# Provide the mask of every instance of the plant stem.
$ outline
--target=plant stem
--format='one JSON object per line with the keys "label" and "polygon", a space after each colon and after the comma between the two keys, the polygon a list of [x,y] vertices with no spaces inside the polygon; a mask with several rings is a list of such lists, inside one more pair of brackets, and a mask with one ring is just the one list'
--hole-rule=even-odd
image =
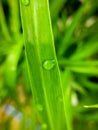
{"label": "plant stem", "polygon": [[69,69],[74,72],[79,73],[83,74],[81,73],[86,74],[97,76],[98,74],[98,68],[96,67],[76,67],[72,66],[74,67],[66,67]]}
{"label": "plant stem", "polygon": [[84,67],[97,66],[98,66],[98,60],[86,61],[70,60],[66,59],[65,58],[63,59],[58,60],[59,65],[63,67],[66,66],[64,67],[69,66],[73,66]]}
{"label": "plant stem", "polygon": [[9,15],[9,24],[11,25],[9,25],[12,35],[15,35],[13,36],[17,38],[17,35],[19,35],[20,31],[20,23],[19,10],[19,4],[18,0],[8,0],[9,10],[10,8]]}
{"label": "plant stem", "polygon": [[10,49],[6,59],[4,67],[5,67],[4,72],[4,79],[7,86],[12,90],[14,86],[15,88],[16,82],[17,68],[18,63],[22,50],[23,44],[23,40],[20,38],[17,44],[13,45],[11,49]]}

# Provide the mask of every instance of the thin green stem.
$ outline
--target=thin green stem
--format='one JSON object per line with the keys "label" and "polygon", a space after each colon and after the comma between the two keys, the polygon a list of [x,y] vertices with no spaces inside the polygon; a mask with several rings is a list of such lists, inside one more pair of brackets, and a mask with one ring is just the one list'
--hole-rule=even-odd
{"label": "thin green stem", "polygon": [[83,67],[87,67],[96,66],[97,68],[98,64],[98,60],[86,61],[70,60],[66,59],[61,59],[59,60],[58,61],[59,65],[63,67],[66,66],[64,67],[69,66],[74,66]]}
{"label": "thin green stem", "polygon": [[19,9],[19,4],[18,0],[8,0],[9,10],[10,10],[9,13],[9,26],[12,34],[17,38],[17,35],[21,34],[20,33],[20,22]]}
{"label": "thin green stem", "polygon": [[79,73],[88,74],[97,76],[98,74],[98,68],[96,67],[77,67],[71,66],[73,67],[66,67],[69,69],[74,72]]}
{"label": "thin green stem", "polygon": [[10,49],[6,59],[4,67],[5,67],[4,72],[4,77],[5,83],[11,90],[14,86],[15,88],[16,83],[17,69],[18,62],[22,51],[23,43],[23,41],[20,37],[19,40],[17,44],[13,45],[11,49]]}

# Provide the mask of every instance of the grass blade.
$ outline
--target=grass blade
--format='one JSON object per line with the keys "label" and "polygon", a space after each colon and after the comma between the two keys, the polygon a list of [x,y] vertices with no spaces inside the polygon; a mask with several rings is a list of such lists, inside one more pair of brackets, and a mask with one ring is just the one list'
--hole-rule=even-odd
{"label": "grass blade", "polygon": [[67,31],[67,34],[66,31],[63,39],[62,39],[60,47],[58,51],[58,56],[63,55],[66,50],[69,46],[70,44],[71,38],[75,29],[81,18],[83,14],[85,7],[85,5],[83,5],[83,7],[82,5],[76,13],[70,26]]}
{"label": "grass blade", "polygon": [[3,9],[1,0],[0,1],[0,21],[1,27],[3,34],[6,39],[6,40],[11,41],[11,38],[10,33],[8,29],[5,17]]}
{"label": "grass blade", "polygon": [[70,78],[71,74],[70,70],[67,69],[65,72],[61,73],[62,81],[63,89],[64,99],[66,103],[65,106],[66,118],[67,130],[72,130],[73,129],[72,124],[72,118],[71,105],[71,88],[69,82],[70,84]]}
{"label": "grass blade", "polygon": [[7,86],[8,86],[11,90],[14,86],[15,88],[16,82],[17,68],[18,62],[22,51],[23,43],[22,39],[20,39],[19,43],[16,44],[12,46],[12,47],[9,51],[9,52],[7,56],[7,58],[5,62],[5,66],[3,67],[5,67],[4,72],[4,79]]}
{"label": "grass blade", "polygon": [[19,4],[18,0],[13,0],[15,1],[11,0],[8,0],[9,10],[9,17],[10,15],[9,20],[9,22],[10,26],[9,24],[10,30],[13,36],[14,35],[17,39],[17,35],[19,35],[20,31],[20,23],[19,10]]}
{"label": "grass blade", "polygon": [[50,3],[50,7],[51,17],[54,21],[55,19],[58,15],[60,11],[66,2],[68,0],[52,0]]}
{"label": "grass blade", "polygon": [[98,68],[96,67],[76,67],[72,66],[74,67],[66,67],[69,69],[74,72],[84,74],[88,74],[97,76],[98,74]]}
{"label": "grass blade", "polygon": [[70,60],[63,58],[65,59],[62,59],[58,60],[59,65],[63,67],[66,66],[64,67],[69,66],[73,66],[84,67],[82,66],[86,67],[89,67],[94,66],[98,67],[98,60],[86,61],[80,61],[76,60],[78,61],[74,60],[76,61],[72,60]]}
{"label": "grass blade", "polygon": [[98,51],[98,41],[91,41],[87,43],[84,44],[86,45],[84,45],[79,49],[81,50],[79,50],[73,54],[70,58],[70,59],[75,60],[81,60],[91,56],[92,55],[97,53]]}
{"label": "grass blade", "polygon": [[[62,122],[62,118],[64,115],[64,99],[62,95],[62,91],[58,66],[54,48],[53,36],[52,33],[50,19],[48,3],[48,0],[44,0],[40,1],[41,0],[23,1],[21,0],[20,5],[22,22],[23,26],[24,37],[26,52],[26,57],[28,68],[29,77],[31,85],[31,87],[34,98],[35,105],[38,111],[40,116],[41,125],[42,129],[47,129],[56,130],[61,129],[62,125],[59,123],[64,122],[66,121],[64,119]],[[63,103],[60,103],[57,97],[59,96],[63,99]],[[61,111],[62,109],[62,113],[60,113]]]}
{"label": "grass blade", "polygon": [[84,108],[98,108],[98,104],[93,104],[95,105],[84,105]]}
{"label": "grass blade", "polygon": [[89,79],[85,77],[86,78],[82,77],[80,78],[79,76],[78,82],[85,88],[91,89],[93,91],[98,91],[98,83],[93,82],[89,80]]}

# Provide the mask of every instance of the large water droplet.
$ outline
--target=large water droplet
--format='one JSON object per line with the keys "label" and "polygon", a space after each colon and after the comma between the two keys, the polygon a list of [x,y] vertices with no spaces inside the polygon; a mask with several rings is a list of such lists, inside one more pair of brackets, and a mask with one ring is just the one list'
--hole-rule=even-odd
{"label": "large water droplet", "polygon": [[44,123],[41,125],[41,129],[44,130],[48,129],[47,128],[47,124],[45,123]]}
{"label": "large water droplet", "polygon": [[22,0],[22,4],[26,6],[28,6],[30,2],[30,0]]}
{"label": "large water droplet", "polygon": [[36,105],[38,111],[42,111],[43,110],[43,106],[41,104],[37,104],[39,105]]}
{"label": "large water droplet", "polygon": [[56,63],[55,60],[47,60],[45,61],[44,61],[43,65],[44,69],[49,70],[50,70],[54,67]]}

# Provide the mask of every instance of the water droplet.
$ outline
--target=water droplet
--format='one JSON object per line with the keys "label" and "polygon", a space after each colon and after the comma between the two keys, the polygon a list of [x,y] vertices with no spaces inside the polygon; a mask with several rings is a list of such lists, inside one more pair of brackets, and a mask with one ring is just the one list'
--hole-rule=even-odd
{"label": "water droplet", "polygon": [[47,129],[47,125],[48,124],[44,123],[41,125],[41,129],[43,130]]}
{"label": "water droplet", "polygon": [[62,96],[57,96],[57,100],[60,102],[62,102],[63,101]]}
{"label": "water droplet", "polygon": [[28,6],[30,2],[30,0],[22,0],[22,4],[26,6]]}
{"label": "water droplet", "polygon": [[38,111],[42,111],[43,110],[43,106],[41,104],[37,104],[39,105],[36,105]]}
{"label": "water droplet", "polygon": [[44,60],[43,66],[46,70],[50,70],[54,67],[56,63],[55,60],[46,60],[45,62]]}

